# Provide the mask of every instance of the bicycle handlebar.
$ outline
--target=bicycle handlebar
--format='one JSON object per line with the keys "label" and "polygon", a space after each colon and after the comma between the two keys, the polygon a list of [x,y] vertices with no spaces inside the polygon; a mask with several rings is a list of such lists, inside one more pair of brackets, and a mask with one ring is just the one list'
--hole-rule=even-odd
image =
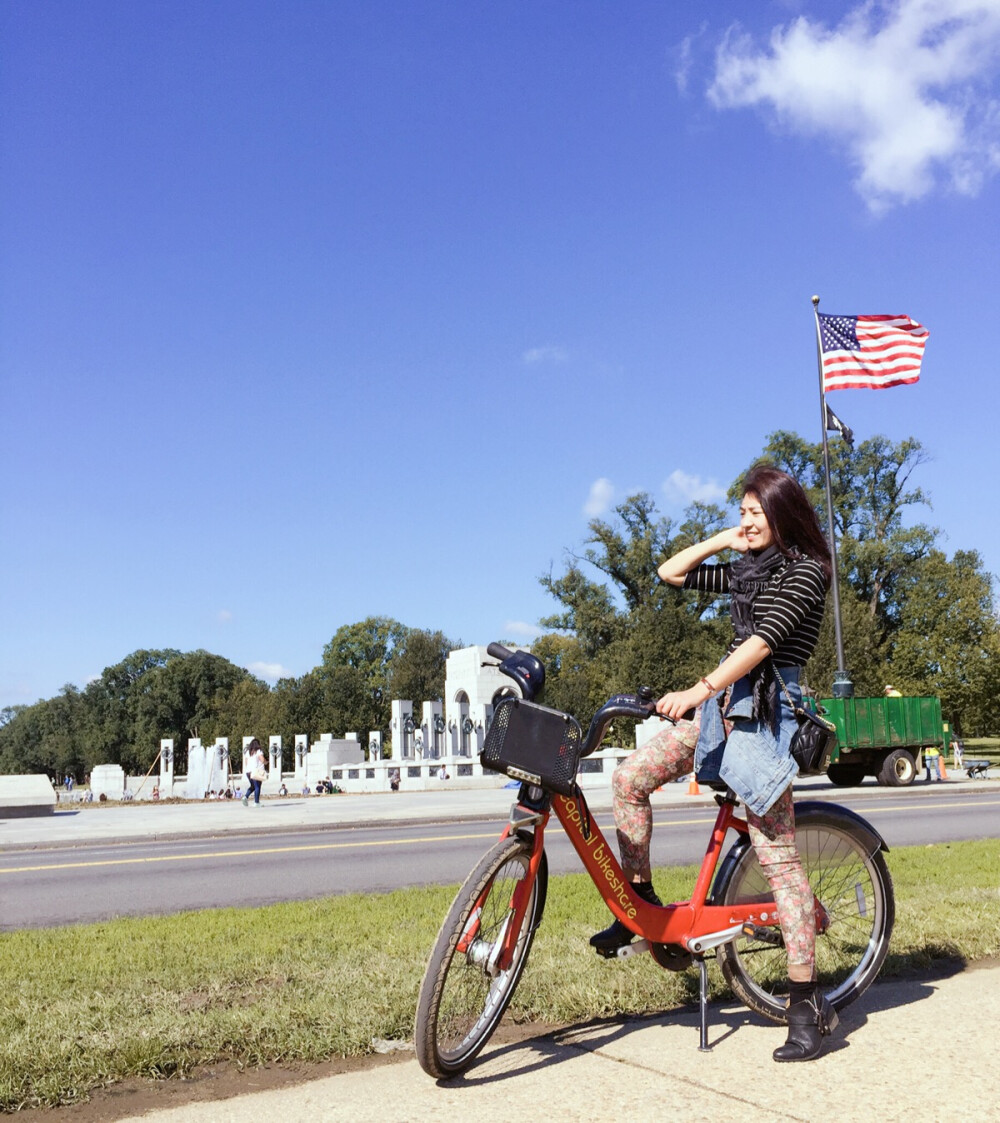
{"label": "bicycle handlebar", "polygon": [[629,717],[643,720],[656,714],[655,703],[648,688],[643,687],[636,694],[618,694],[611,697],[593,716],[581,750],[581,757],[589,756],[600,746],[608,726],[615,717]]}
{"label": "bicycle handlebar", "polygon": [[[617,717],[627,717],[643,720],[656,714],[654,692],[649,686],[642,686],[635,694],[617,694],[611,697],[593,716],[581,749],[581,757],[591,755],[600,745],[610,722]],[[544,667],[536,657],[525,651],[513,651],[497,641],[487,645],[487,653],[500,661],[500,671],[518,683],[524,697],[532,701],[541,691],[545,678]]]}

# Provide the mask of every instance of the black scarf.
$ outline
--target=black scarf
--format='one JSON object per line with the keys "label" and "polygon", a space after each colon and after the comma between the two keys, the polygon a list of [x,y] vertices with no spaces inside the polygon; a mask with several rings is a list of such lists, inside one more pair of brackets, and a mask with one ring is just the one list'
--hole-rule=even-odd
{"label": "black scarf", "polygon": [[[758,596],[787,564],[787,560],[774,544],[759,552],[749,551],[730,566],[731,614],[736,640],[741,643],[753,634],[755,627],[753,607]],[[752,715],[767,724],[776,733],[780,714],[777,683],[772,672],[769,659],[765,659],[749,672],[752,695]]]}

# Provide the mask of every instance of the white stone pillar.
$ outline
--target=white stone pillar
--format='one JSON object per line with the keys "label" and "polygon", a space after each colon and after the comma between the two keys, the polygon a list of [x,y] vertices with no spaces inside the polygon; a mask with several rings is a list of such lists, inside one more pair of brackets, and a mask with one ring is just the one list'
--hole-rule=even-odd
{"label": "white stone pillar", "polygon": [[368,758],[369,762],[378,761],[382,759],[382,734],[379,729],[374,731],[370,731],[368,741]]}
{"label": "white stone pillar", "polygon": [[169,738],[161,739],[160,748],[160,773],[159,788],[161,798],[170,798],[173,788],[174,760],[174,738]]}
{"label": "white stone pillar", "polygon": [[474,724],[474,729],[470,738],[470,755],[477,757],[482,749],[488,720],[492,715],[492,706],[487,703],[480,703],[472,708],[470,715]]}
{"label": "white stone pillar", "polygon": [[425,749],[424,756],[428,759],[439,759],[449,754],[446,742],[446,727],[444,719],[443,704],[440,700],[423,702],[421,727],[423,732]]}
{"label": "white stone pillar", "polygon": [[308,752],[308,734],[295,734],[294,760],[293,769],[296,780],[306,776]]}
{"label": "white stone pillar", "polygon": [[200,738],[193,738],[188,740],[186,784],[184,790],[184,797],[190,799],[202,799],[205,793],[206,763],[206,750],[202,743]]}
{"label": "white stone pillar", "polygon": [[391,700],[391,759],[395,761],[410,760],[415,757],[415,733],[417,728],[413,718],[413,702],[406,700]]}
{"label": "white stone pillar", "polygon": [[230,772],[229,741],[228,737],[216,737],[211,764],[209,790],[214,790],[218,793],[223,793],[228,783]]}

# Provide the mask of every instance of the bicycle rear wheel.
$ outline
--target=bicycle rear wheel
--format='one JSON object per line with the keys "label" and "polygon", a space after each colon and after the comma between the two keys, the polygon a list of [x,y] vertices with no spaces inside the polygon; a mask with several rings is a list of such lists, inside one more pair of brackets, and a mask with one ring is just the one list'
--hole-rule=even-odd
{"label": "bicycle rear wheel", "polygon": [[[845,815],[839,816],[834,809],[796,809],[796,841],[812,890],[826,913],[827,928],[815,938],[818,981],[838,1011],[857,999],[875,979],[886,957],[895,914],[892,880],[873,831],[868,833]],[[750,1008],[776,1022],[785,1022],[787,991],[787,960],[784,947],[742,937],[718,948],[721,969],[734,994]],[[773,896],[749,843],[737,843],[736,860],[728,864],[714,899],[726,904],[768,900]]]}
{"label": "bicycle rear wheel", "polygon": [[494,962],[510,918],[513,891],[528,873],[532,844],[528,837],[512,836],[497,843],[479,862],[459,891],[436,939],[420,989],[415,1024],[416,1059],[428,1074],[440,1079],[455,1075],[466,1069],[492,1035],[511,999],[525,967],[535,931],[541,919],[547,887],[547,862],[543,853],[508,969],[499,970]]}

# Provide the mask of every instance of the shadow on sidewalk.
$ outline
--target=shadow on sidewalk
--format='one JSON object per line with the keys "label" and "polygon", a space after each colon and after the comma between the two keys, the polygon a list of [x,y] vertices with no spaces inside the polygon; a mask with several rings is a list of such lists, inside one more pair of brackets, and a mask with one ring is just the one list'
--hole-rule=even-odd
{"label": "shadow on sidewalk", "polygon": [[[489,1049],[487,1070],[477,1075],[478,1059],[468,1073],[440,1082],[444,1086],[475,1088],[538,1072],[564,1062],[581,1053],[597,1053],[641,1030],[670,1025],[690,1027],[691,1049],[697,1049],[699,1041],[699,1013],[696,1006],[687,1005],[664,1012],[638,1017],[596,1019],[564,1027]],[[851,1047],[850,1035],[866,1025],[871,1015],[915,1004],[932,997],[937,989],[936,982],[961,973],[968,966],[961,956],[950,955],[935,961],[933,968],[922,970],[919,975],[881,979],[871,986],[860,999],[840,1011],[841,1021],[840,1031],[829,1044],[826,1051],[832,1054]],[[752,1027],[779,1030],[779,1026],[731,999],[709,1005],[709,1046],[714,1048],[744,1029]]]}

